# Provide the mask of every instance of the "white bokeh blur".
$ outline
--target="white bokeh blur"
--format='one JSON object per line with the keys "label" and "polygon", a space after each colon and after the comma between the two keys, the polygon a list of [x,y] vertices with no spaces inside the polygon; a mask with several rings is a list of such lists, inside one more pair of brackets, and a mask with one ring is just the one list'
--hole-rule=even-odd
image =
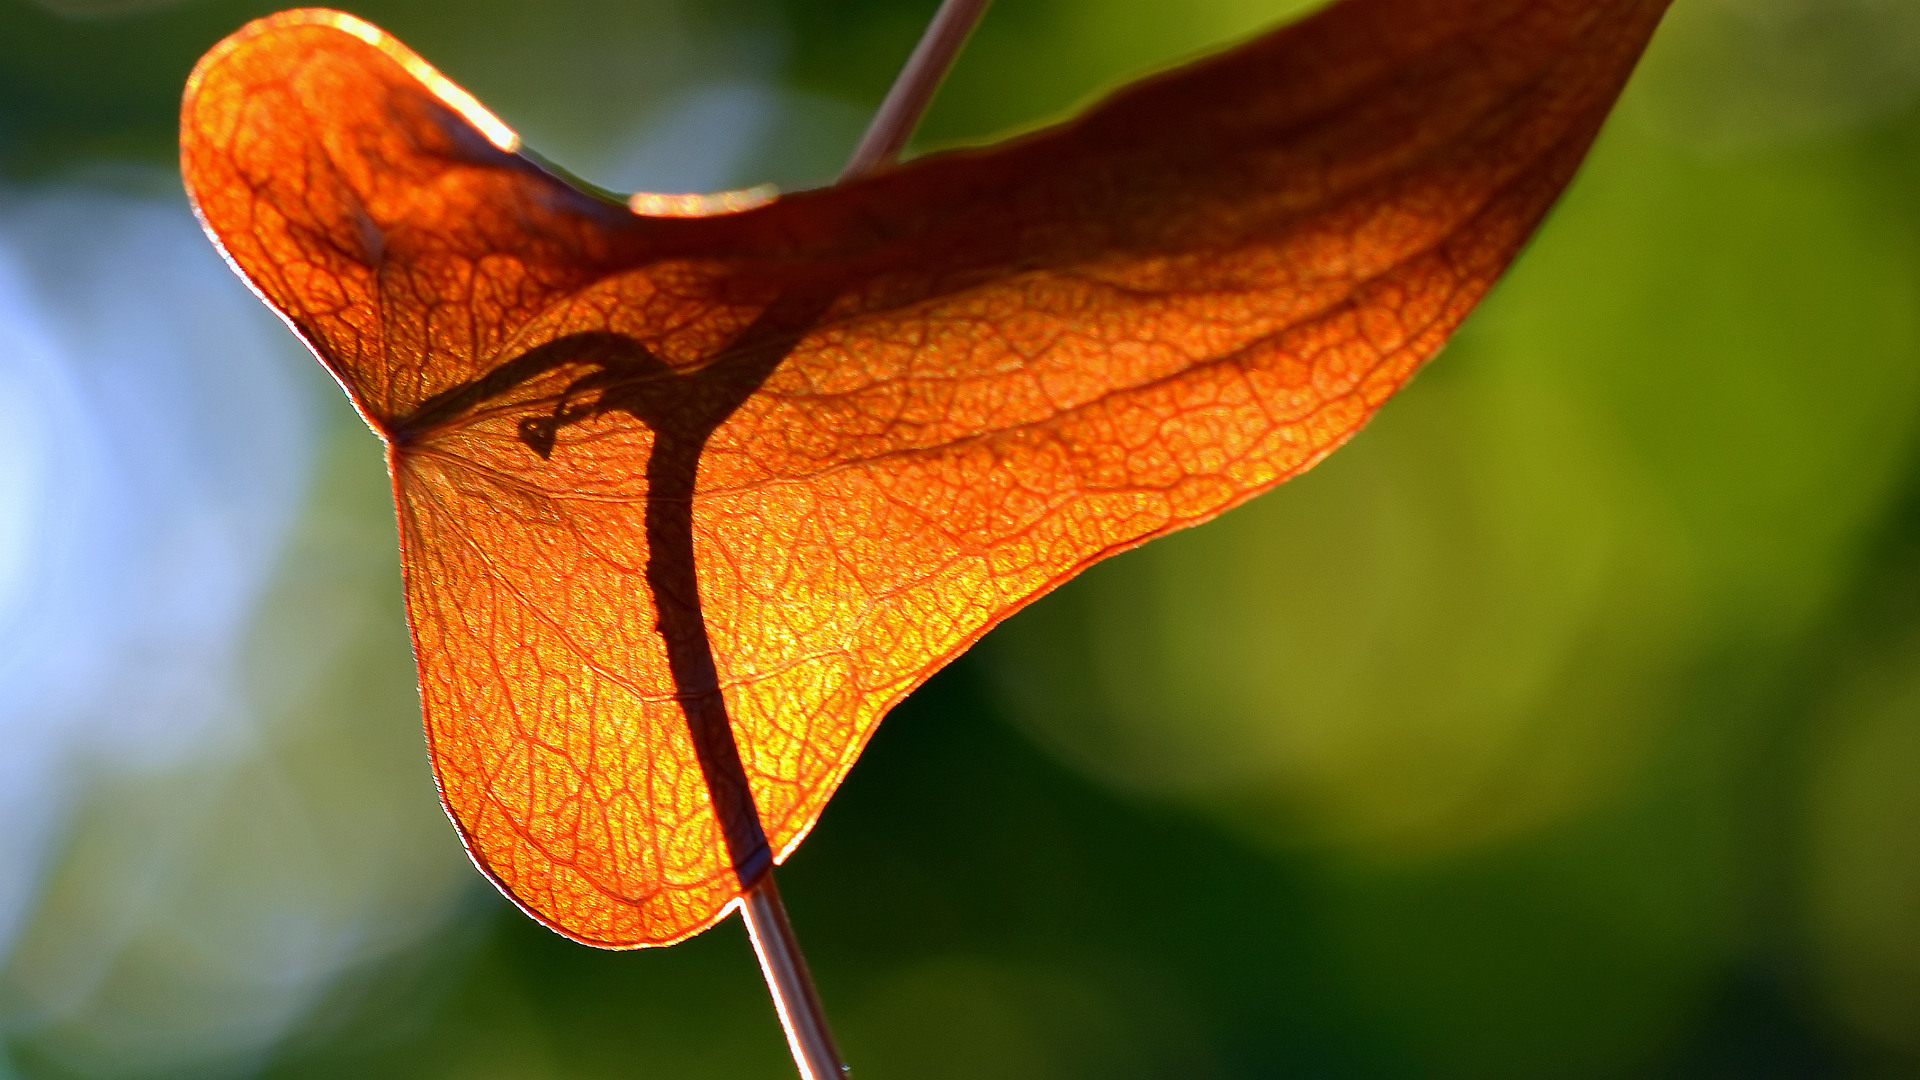
{"label": "white bokeh blur", "polygon": [[182,206],[100,193],[14,197],[0,205],[0,611],[0,719],[7,745],[0,767],[0,812],[13,826],[0,834],[0,941],[10,936],[32,899],[34,873],[91,770],[161,770],[235,738],[244,710],[233,689],[236,648],[306,486],[312,439],[310,411],[292,371],[284,338],[213,256]]}
{"label": "white bokeh blur", "polygon": [[[0,1049],[0,1077],[13,1070],[5,1056],[50,1060],[77,1075],[224,1075],[243,1069],[284,1035],[339,974],[436,926],[461,887],[456,846],[432,811],[424,764],[386,783],[299,774],[335,720],[302,702],[309,681],[292,676],[333,665],[366,633],[397,640],[397,619],[370,596],[340,618],[338,601],[393,584],[379,557],[342,568],[339,542],[312,543],[315,483],[322,479],[327,382],[296,341],[224,266],[166,177],[118,176],[107,182],[0,195]],[[419,736],[409,709],[403,644],[396,661],[360,674],[383,687],[377,722]],[[328,803],[401,822],[348,835],[328,822]],[[425,858],[392,850],[423,830],[416,817],[436,829]],[[376,512],[359,532],[389,532]]]}

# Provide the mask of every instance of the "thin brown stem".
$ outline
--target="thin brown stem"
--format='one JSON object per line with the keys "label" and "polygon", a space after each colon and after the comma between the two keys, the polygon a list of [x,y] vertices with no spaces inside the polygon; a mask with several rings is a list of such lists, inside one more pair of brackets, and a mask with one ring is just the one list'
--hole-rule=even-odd
{"label": "thin brown stem", "polygon": [[[770,867],[742,897],[741,912],[802,1080],[841,1080],[849,1073],[833,1042],[823,1008],[778,891]],[[876,114],[840,177],[844,182],[894,163],[961,47],[990,0],[944,0]]]}
{"label": "thin brown stem", "polygon": [[807,966],[788,919],[770,870],[742,899],[742,913],[802,1080],[839,1080],[848,1073],[835,1046]]}
{"label": "thin brown stem", "polygon": [[839,179],[845,181],[891,165],[907,141],[961,47],[984,12],[990,0],[944,0],[875,115]]}

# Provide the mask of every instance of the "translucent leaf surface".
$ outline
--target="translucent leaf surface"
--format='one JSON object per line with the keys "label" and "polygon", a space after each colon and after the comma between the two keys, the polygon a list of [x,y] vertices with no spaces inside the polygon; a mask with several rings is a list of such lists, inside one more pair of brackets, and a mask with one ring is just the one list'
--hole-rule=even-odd
{"label": "translucent leaf surface", "polygon": [[809,830],[885,711],[998,621],[1099,558],[1213,516],[1309,467],[1351,435],[1436,350],[1513,257],[1577,167],[1666,0],[1351,0],[1239,49],[1130,88],[1073,122],[991,150],[932,157],[857,183],[775,199],[634,200],[689,216],[650,216],[572,187],[518,152],[512,131],[377,28],[333,11],[292,11],[254,23],[208,53],[187,88],[182,139],[186,183],[212,235],[339,379],[389,449],[427,725],[443,797],[477,862],[519,903],[561,932],[606,947],[669,943],[707,926]]}

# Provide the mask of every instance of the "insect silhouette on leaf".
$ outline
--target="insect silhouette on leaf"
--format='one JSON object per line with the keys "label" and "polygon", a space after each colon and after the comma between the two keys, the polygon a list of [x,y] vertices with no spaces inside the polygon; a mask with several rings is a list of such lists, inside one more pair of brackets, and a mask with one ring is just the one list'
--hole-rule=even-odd
{"label": "insect silhouette on leaf", "polygon": [[1069,123],[989,149],[937,155],[814,192],[615,201],[574,187],[525,154],[508,127],[386,34],[336,11],[295,10],[254,22],[214,48],[193,72],[183,105],[182,166],[197,211],[232,263],[310,346],[388,447],[427,731],[443,800],[475,861],[520,906],[565,935],[606,948],[670,944],[715,923],[804,838],[886,710],[1005,617],[1098,559],[1212,517],[1310,467],[1354,433],[1433,354],[1503,271],[1572,176],[1667,0],[1347,0],[1238,49],[1132,86]]}

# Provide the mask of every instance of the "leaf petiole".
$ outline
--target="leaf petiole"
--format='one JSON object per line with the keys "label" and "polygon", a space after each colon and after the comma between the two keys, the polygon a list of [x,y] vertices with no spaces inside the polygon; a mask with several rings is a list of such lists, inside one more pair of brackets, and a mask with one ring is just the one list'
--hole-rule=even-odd
{"label": "leaf petiole", "polygon": [[894,163],[962,46],[987,7],[990,0],[944,0],[883,101],[839,178],[844,182],[884,168]]}
{"label": "leaf petiole", "polygon": [[[741,912],[802,1080],[838,1080],[849,1073],[836,1048],[806,962],[793,931],[769,868],[742,898]],[[987,7],[990,0],[944,0],[883,101],[839,178],[842,183],[884,168],[894,163],[958,52]]]}
{"label": "leaf petiole", "polygon": [[803,954],[791,927],[770,869],[742,898],[741,911],[802,1080],[838,1080],[849,1072],[837,1052]]}

